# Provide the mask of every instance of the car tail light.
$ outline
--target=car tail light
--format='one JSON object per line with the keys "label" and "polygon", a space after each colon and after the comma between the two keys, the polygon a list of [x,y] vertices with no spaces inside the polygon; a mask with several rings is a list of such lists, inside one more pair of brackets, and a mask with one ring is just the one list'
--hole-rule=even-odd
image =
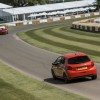
{"label": "car tail light", "polygon": [[87,66],[89,67],[93,67],[94,66],[94,62],[92,61],[90,65]]}
{"label": "car tail light", "polygon": [[91,62],[91,66],[94,66],[94,62]]}

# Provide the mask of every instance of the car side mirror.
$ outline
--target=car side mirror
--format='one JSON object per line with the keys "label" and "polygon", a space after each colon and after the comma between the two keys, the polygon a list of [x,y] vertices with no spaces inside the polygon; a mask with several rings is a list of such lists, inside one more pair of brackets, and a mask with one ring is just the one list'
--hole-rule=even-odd
{"label": "car side mirror", "polygon": [[52,65],[55,65],[55,62],[53,62]]}
{"label": "car side mirror", "polygon": [[59,62],[53,62],[52,65],[59,65],[61,63]]}

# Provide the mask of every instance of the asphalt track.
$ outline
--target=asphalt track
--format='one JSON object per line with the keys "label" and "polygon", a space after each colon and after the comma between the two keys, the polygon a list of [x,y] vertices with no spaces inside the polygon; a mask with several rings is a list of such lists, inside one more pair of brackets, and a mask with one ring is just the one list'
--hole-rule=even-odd
{"label": "asphalt track", "polygon": [[100,64],[98,64],[96,63],[98,71],[98,76],[97,80],[95,80],[91,81],[90,79],[86,79],[76,80],[72,81],[70,84],[66,84],[62,81],[64,80],[53,80],[50,72],[51,64],[54,60],[55,58],[59,56],[59,54],[53,53],[42,49],[36,48],[38,47],[31,46],[26,43],[25,43],[18,38],[16,37],[16,33],[22,31],[24,31],[28,29],[33,29],[41,27],[43,27],[51,25],[61,24],[63,23],[53,23],[51,24],[45,24],[33,26],[32,25],[21,27],[15,29],[11,29],[9,30],[9,34],[5,35],[0,35],[0,59],[10,65],[14,68],[23,72],[27,73],[29,75],[36,77],[44,82],[46,82],[68,91],[76,93],[89,98],[92,100],[100,100]]}

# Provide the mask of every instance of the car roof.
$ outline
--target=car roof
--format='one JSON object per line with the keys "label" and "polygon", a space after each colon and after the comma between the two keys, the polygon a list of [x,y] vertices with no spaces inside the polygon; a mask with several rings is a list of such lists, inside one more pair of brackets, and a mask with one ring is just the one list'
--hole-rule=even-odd
{"label": "car roof", "polygon": [[77,52],[73,53],[68,53],[63,56],[68,59],[71,58],[81,56],[87,56],[87,54],[80,52]]}

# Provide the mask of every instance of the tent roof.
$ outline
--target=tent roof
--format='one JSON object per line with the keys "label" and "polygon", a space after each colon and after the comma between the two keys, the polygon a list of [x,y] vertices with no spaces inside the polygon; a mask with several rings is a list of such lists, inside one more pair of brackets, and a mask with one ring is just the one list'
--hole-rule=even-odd
{"label": "tent roof", "polygon": [[0,9],[12,8],[11,7],[13,6],[5,5],[7,4],[0,3]]}
{"label": "tent roof", "polygon": [[81,1],[67,2],[53,4],[39,5],[35,6],[23,7],[13,8],[9,9],[5,9],[2,11],[8,12],[8,13],[16,15],[17,14],[23,14],[34,13],[45,12],[58,10],[65,9],[75,8],[82,7],[86,6],[93,5],[93,3],[96,1],[94,0],[83,0]]}

